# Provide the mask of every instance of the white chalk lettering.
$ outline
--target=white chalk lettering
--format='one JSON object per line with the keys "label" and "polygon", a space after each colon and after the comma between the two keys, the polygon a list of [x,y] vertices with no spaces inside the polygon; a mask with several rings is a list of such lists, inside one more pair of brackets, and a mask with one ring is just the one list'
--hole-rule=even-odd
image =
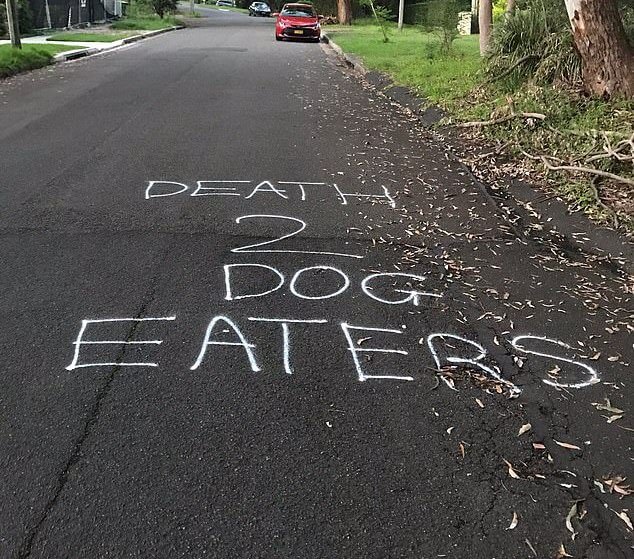
{"label": "white chalk lettering", "polygon": [[84,340],[83,337],[88,326],[92,324],[122,322],[131,322],[136,323],[154,321],[172,321],[176,319],[175,315],[170,317],[127,318],[101,319],[90,319],[82,320],[82,324],[77,337],[73,344],[75,346],[73,359],[70,365],[65,368],[69,371],[80,368],[103,366],[132,366],[157,367],[159,364],[152,362],[121,362],[117,361],[109,362],[102,362],[78,364],[81,346],[90,345],[158,345],[162,344],[162,340],[136,340],[132,341],[128,340]]}
{"label": "white chalk lettering", "polygon": [[384,278],[401,277],[410,279],[416,281],[425,281],[427,277],[412,274],[402,273],[377,273],[368,276],[362,281],[361,286],[364,293],[369,297],[380,302],[391,305],[405,304],[411,301],[414,306],[419,306],[421,296],[439,298],[443,295],[434,293],[414,290],[407,290],[395,289],[394,291],[398,293],[404,293],[407,297],[396,300],[387,300],[372,294],[373,288],[368,285],[373,279],[380,278]]}
{"label": "white chalk lettering", "polygon": [[313,254],[338,256],[361,259],[364,256],[344,253],[339,253],[323,251],[290,250],[284,249],[262,249],[252,250],[256,247],[261,247],[273,244],[296,235],[303,231],[308,225],[300,219],[292,217],[277,215],[258,214],[256,215],[247,215],[236,218],[236,223],[241,223],[241,221],[249,219],[270,219],[287,220],[299,224],[299,228],[292,232],[274,239],[232,249],[231,252],[236,253],[283,253],[306,254]]}
{"label": "white chalk lettering", "polygon": [[[344,292],[350,286],[350,281],[347,275],[342,271],[330,266],[313,266],[298,270],[292,278],[289,287],[292,294],[300,298],[313,300],[326,299],[337,296]],[[343,285],[337,289],[337,290],[327,294],[315,296],[304,295],[299,293],[296,288],[296,283],[303,273],[304,273],[310,270],[331,270],[338,274],[343,280]]]}
{"label": "white chalk lettering", "polygon": [[283,349],[283,361],[285,373],[289,374],[293,374],[294,370],[291,363],[290,356],[290,332],[289,323],[302,324],[321,324],[329,322],[324,319],[312,319],[308,320],[288,319],[268,318],[248,317],[249,321],[280,323],[282,327]]}
{"label": "white chalk lettering", "polygon": [[[252,371],[257,373],[261,370],[256,361],[253,351],[254,345],[247,342],[246,338],[236,324],[227,317],[221,315],[213,317],[207,328],[202,346],[196,362],[191,366],[190,370],[196,370],[200,365],[204,358],[209,345],[240,346],[244,348]],[[235,342],[231,342],[215,340],[210,339],[215,326],[219,321],[223,322],[234,331],[239,340]]]}
{"label": "white chalk lettering", "polygon": [[[259,264],[246,263],[244,264],[234,264],[224,265],[224,272],[226,291],[225,300],[236,300],[248,298],[265,296],[279,289],[284,284],[285,280],[283,274],[271,266]],[[277,276],[278,280],[278,285],[270,289],[254,293],[239,295],[234,295],[232,288],[232,270],[235,268],[257,268],[269,270]]]}
{"label": "white chalk lettering", "polygon": [[278,184],[296,185],[299,187],[301,194],[301,200],[304,201],[306,200],[306,193],[305,186],[314,185],[324,185],[327,183],[318,182],[294,181],[278,181]]}
{"label": "white chalk lettering", "polygon": [[586,387],[600,382],[599,376],[596,370],[587,365],[577,361],[563,357],[559,357],[549,354],[533,350],[527,349],[519,343],[525,340],[536,340],[549,343],[554,344],[569,350],[572,349],[569,345],[561,341],[541,336],[525,335],[515,337],[511,341],[512,347],[527,354],[553,359],[556,361],[568,363],[582,368],[587,374],[587,379],[581,382],[571,383],[562,382],[546,379],[541,379],[545,384],[559,388],[574,388],[576,389]]}
{"label": "white chalk lettering", "polygon": [[412,376],[389,375],[366,375],[362,369],[358,353],[392,353],[404,355],[408,355],[408,351],[402,350],[375,348],[362,348],[352,339],[351,331],[363,331],[402,334],[402,330],[352,326],[346,323],[340,323],[348,344],[348,349],[351,353],[359,381],[363,382],[369,379],[387,379],[411,381],[415,380]]}
{"label": "white chalk lettering", "polygon": [[[149,181],[147,187],[145,191],[145,199],[156,198],[161,197],[172,196],[180,194],[188,190],[189,186],[179,182],[169,181]],[[169,191],[161,193],[153,194],[152,195],[152,191],[156,185],[176,185],[180,187],[180,189],[175,191]]]}
{"label": "white chalk lettering", "polygon": [[348,203],[347,198],[350,197],[357,198],[380,199],[384,199],[388,201],[390,207],[395,208],[396,206],[395,200],[392,198],[387,188],[384,186],[381,187],[384,193],[385,194],[378,194],[350,193],[344,193],[336,184],[331,185],[333,186],[339,196],[341,201],[341,205],[347,205]]}
{"label": "white chalk lettering", "polygon": [[[256,193],[261,192],[270,192],[274,193],[280,197],[288,200],[288,196],[286,194],[286,190],[282,190],[278,189],[269,181],[262,181],[257,185],[249,195],[244,198],[249,199],[253,197]],[[268,186],[268,188],[264,187]]]}
{"label": "white chalk lettering", "polygon": [[214,180],[212,181],[197,181],[197,188],[191,195],[192,197],[201,196],[240,196],[235,186],[203,186],[206,184],[247,184],[252,181],[226,181]]}
{"label": "white chalk lettering", "polygon": [[[441,369],[442,365],[433,342],[438,338],[444,342],[447,338],[459,341],[472,346],[478,350],[478,355],[473,358],[466,358],[458,356],[447,356],[446,361],[453,364],[469,365],[484,372],[498,381],[506,385],[513,394],[518,394],[522,391],[515,385],[502,377],[499,371],[480,362],[487,354],[486,349],[476,342],[454,334],[444,333],[435,333],[427,336],[427,343],[436,365],[437,369]],[[453,388],[446,378],[442,377],[444,382],[451,388]]]}

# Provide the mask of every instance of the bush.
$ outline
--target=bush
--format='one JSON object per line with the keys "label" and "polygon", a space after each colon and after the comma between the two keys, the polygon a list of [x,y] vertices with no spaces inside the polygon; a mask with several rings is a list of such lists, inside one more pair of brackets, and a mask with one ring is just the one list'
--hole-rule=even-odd
{"label": "bush", "polygon": [[427,12],[426,19],[423,25],[425,29],[435,34],[439,37],[441,44],[441,50],[446,53],[449,51],[453,42],[458,37],[458,31],[457,27],[459,18],[458,15],[462,8],[464,3],[460,0],[430,0],[427,5]]}
{"label": "bush", "polygon": [[504,20],[494,27],[487,63],[487,71],[493,81],[502,78],[512,88],[531,78],[540,83],[552,83],[557,80],[576,84],[581,78],[581,62],[573,46],[572,35],[566,24],[559,23],[553,19],[549,20],[548,10],[532,8],[517,10],[512,17]]}
{"label": "bush", "polygon": [[[33,19],[32,12],[27,0],[18,0],[18,21],[21,35],[27,34],[33,32]],[[0,37],[8,37],[9,33],[6,10],[6,6],[4,2],[0,0]]]}
{"label": "bush", "polygon": [[36,48],[27,48],[19,49],[8,46],[2,46],[0,49],[0,78],[11,76],[20,72],[45,66],[51,63],[53,55],[45,50]]}

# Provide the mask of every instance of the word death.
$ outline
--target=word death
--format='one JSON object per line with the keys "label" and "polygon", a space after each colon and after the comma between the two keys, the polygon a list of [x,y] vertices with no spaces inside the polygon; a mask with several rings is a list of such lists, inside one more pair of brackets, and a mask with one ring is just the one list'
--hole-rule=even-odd
{"label": "word death", "polygon": [[178,196],[203,197],[238,197],[246,199],[268,199],[272,197],[284,200],[295,201],[323,201],[324,193],[331,194],[342,205],[348,205],[349,199],[368,199],[386,203],[392,208],[397,206],[386,186],[381,186],[376,193],[350,192],[334,183],[330,184],[322,182],[298,181],[273,181],[265,180],[261,181],[235,180],[200,180],[193,186],[180,182],[157,180],[150,180],[145,189],[145,199],[168,198]]}
{"label": "word death", "polygon": [[[488,351],[480,344],[457,334],[441,332],[432,333],[420,339],[419,344],[403,338],[404,328],[384,328],[356,325],[343,322],[334,325],[325,319],[305,319],[258,317],[249,317],[240,325],[228,316],[216,315],[209,322],[203,335],[195,358],[188,369],[194,371],[214,363],[214,353],[221,347],[243,355],[245,371],[258,374],[264,369],[257,347],[244,331],[244,325],[279,325],[277,338],[281,344],[282,365],[284,373],[291,375],[295,373],[293,358],[292,341],[301,335],[308,336],[313,328],[329,328],[337,332],[341,345],[333,345],[349,355],[356,379],[361,382],[373,379],[414,381],[416,373],[427,368],[418,352],[427,352],[437,370],[447,366],[460,367],[476,370],[505,385],[511,394],[518,395],[522,390],[503,376],[499,367],[492,361]],[[137,332],[141,324],[174,323],[176,316],[159,317],[90,319],[83,320],[75,341],[73,358],[66,370],[107,366],[126,367],[159,367],[157,360],[126,359],[127,352],[138,356],[140,349],[146,348],[146,352],[163,343],[163,339],[138,339]],[[573,349],[564,342],[542,336],[520,335],[508,341],[514,350],[526,355],[541,357],[569,370],[570,378],[542,379],[544,383],[557,388],[582,388],[599,382],[599,374],[588,365],[557,353]],[[390,371],[368,371],[367,355],[383,354],[391,357]],[[91,348],[112,348],[107,353],[115,357],[91,361]],[[99,335],[106,336],[109,327],[119,332],[119,339],[102,339]],[[411,351],[414,365],[409,365],[402,360],[411,353],[405,347],[415,346],[417,351]],[[136,333],[133,340],[121,333],[128,331]]]}

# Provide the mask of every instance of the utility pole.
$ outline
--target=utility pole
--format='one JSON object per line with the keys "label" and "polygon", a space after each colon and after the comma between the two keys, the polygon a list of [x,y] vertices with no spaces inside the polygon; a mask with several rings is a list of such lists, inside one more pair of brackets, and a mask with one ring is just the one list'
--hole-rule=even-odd
{"label": "utility pole", "polygon": [[404,0],[399,0],[398,22],[398,31],[402,31],[403,26],[404,10]]}
{"label": "utility pole", "polygon": [[16,0],[6,0],[7,19],[12,47],[21,49],[21,44],[18,17],[18,12]]}
{"label": "utility pole", "polygon": [[193,16],[195,10],[194,6],[195,4],[195,0],[190,0],[190,11]]}

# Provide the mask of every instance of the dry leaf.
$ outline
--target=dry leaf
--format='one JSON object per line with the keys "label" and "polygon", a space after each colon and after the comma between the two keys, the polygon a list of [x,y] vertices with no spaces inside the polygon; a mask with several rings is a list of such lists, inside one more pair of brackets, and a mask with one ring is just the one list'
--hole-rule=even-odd
{"label": "dry leaf", "polygon": [[545,450],[545,445],[541,443],[532,443],[533,448],[537,450]]}
{"label": "dry leaf", "polygon": [[563,544],[561,544],[560,547],[557,552],[556,559],[562,559],[566,557],[573,557],[573,556],[568,554]]}
{"label": "dry leaf", "polygon": [[461,442],[460,441],[459,446],[462,458],[464,459],[465,457],[465,448],[463,443]]}
{"label": "dry leaf", "polygon": [[520,436],[525,433],[529,431],[532,427],[533,426],[529,423],[522,425],[520,429],[519,428],[518,436]]}
{"label": "dry leaf", "polygon": [[515,529],[518,523],[518,519],[517,514],[516,512],[513,512],[513,517],[511,522],[507,529],[507,530],[511,530]]}
{"label": "dry leaf", "polygon": [[508,468],[508,472],[509,476],[515,479],[521,479],[521,477],[517,474],[513,468],[511,463],[504,459],[503,460]]}
{"label": "dry leaf", "polygon": [[476,403],[482,408],[484,408],[485,407],[481,400],[477,398],[475,398]]}
{"label": "dry leaf", "polygon": [[573,450],[581,450],[581,448],[575,445],[568,443],[558,441],[553,439],[554,442],[561,447]]}
{"label": "dry leaf", "polygon": [[623,520],[628,527],[630,531],[634,531],[634,527],[631,520],[625,511],[623,511],[620,513],[616,515]]}
{"label": "dry leaf", "polygon": [[578,504],[579,503],[575,502],[569,512],[566,518],[565,523],[566,527],[572,534],[572,538],[573,540],[576,534],[571,522],[572,518],[576,517],[578,512]]}

